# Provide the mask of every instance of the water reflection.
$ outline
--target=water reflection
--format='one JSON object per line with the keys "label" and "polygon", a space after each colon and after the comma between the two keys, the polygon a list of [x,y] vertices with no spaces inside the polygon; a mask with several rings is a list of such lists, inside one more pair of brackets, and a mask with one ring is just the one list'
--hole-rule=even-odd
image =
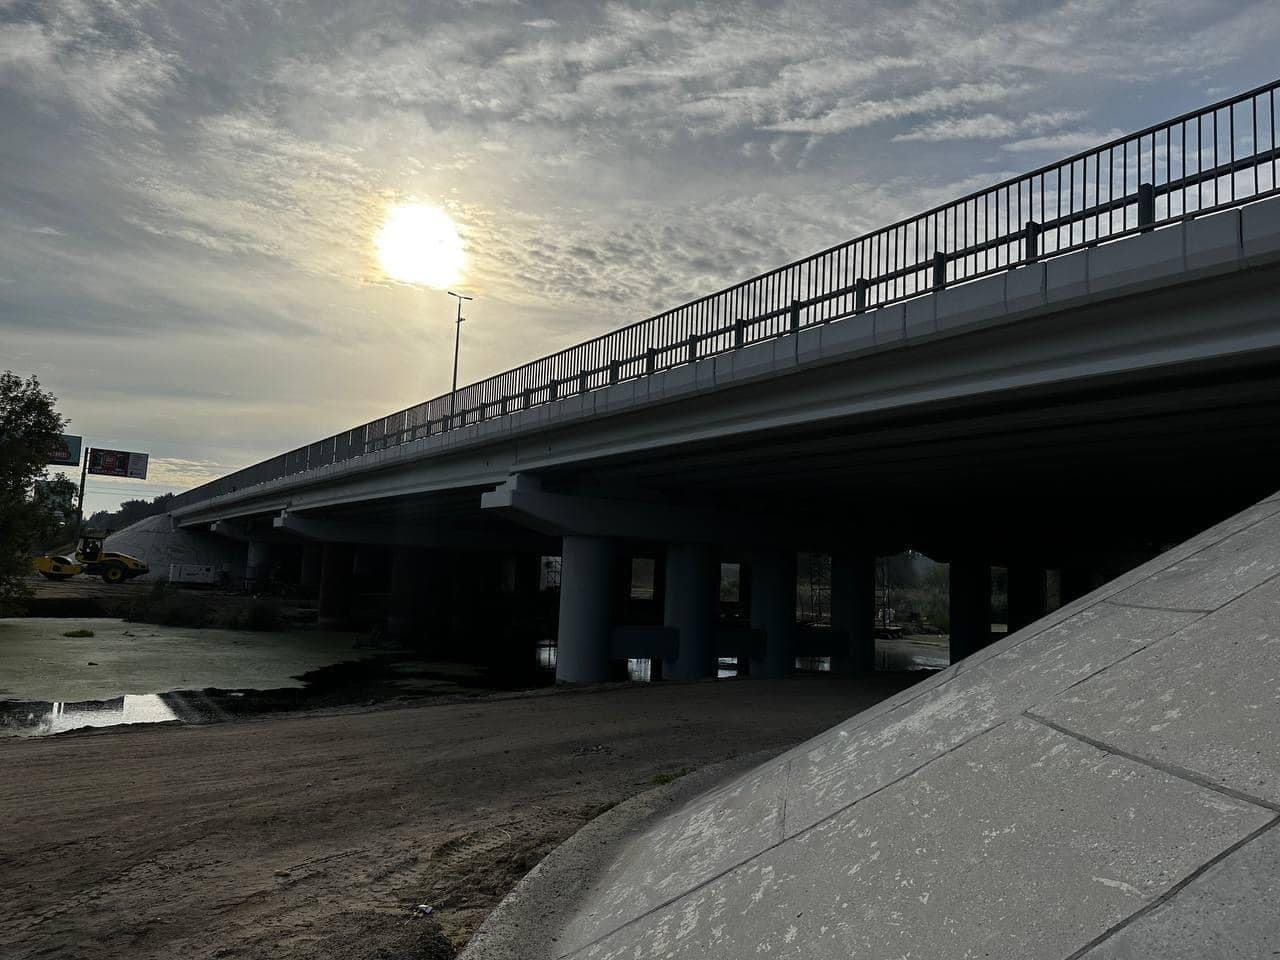
{"label": "water reflection", "polygon": [[[893,640],[877,639],[875,669],[879,671],[935,671],[949,667],[949,648],[945,638],[908,638]],[[796,657],[793,664],[794,669],[801,672],[829,672],[831,668],[831,657]],[[628,659],[627,664],[627,678],[632,681],[645,682],[651,680],[651,661],[647,659]],[[537,663],[542,670],[554,672],[557,659],[556,645],[543,642],[536,649]],[[717,679],[737,678],[741,672],[736,658],[720,657],[717,661]]]}
{"label": "water reflection", "polygon": [[95,700],[74,702],[22,701],[0,701],[0,736],[44,736],[86,727],[101,727],[138,723],[156,723],[177,720],[177,716],[159,695],[127,695],[107,700]]}

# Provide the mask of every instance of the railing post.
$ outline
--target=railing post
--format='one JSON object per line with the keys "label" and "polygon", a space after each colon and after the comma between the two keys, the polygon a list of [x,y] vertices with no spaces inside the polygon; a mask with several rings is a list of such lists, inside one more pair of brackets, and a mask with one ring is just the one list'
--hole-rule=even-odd
{"label": "railing post", "polygon": [[610,385],[616,384],[619,379],[619,374],[620,362],[616,359],[612,359],[609,364],[609,381]]}
{"label": "railing post", "polygon": [[743,318],[739,317],[734,320],[734,347],[739,348],[743,345],[745,337],[745,324]]}
{"label": "railing post", "polygon": [[861,312],[865,310],[867,305],[867,298],[869,287],[869,281],[864,278],[857,278],[855,281],[855,312]]}
{"label": "railing post", "polygon": [[932,289],[936,292],[941,290],[945,287],[946,279],[946,268],[947,258],[945,254],[941,252],[935,252],[933,258],[933,268]]}
{"label": "railing post", "polygon": [[583,394],[587,393],[588,381],[588,375],[586,369],[580,371],[578,379],[578,393]]}
{"label": "railing post", "polygon": [[691,364],[696,362],[697,358],[697,351],[698,337],[695,335],[690,335],[687,341],[687,362]]}
{"label": "railing post", "polygon": [[553,378],[549,384],[549,401],[555,401],[558,397],[558,391],[559,381]]}
{"label": "railing post", "polygon": [[1043,229],[1035,220],[1028,220],[1024,228],[1025,254],[1024,258],[1028,263],[1036,261],[1039,255],[1039,239]]}
{"label": "railing post", "polygon": [[650,346],[646,353],[645,371],[646,375],[653,375],[656,365],[656,349]]}
{"label": "railing post", "polygon": [[508,398],[504,396],[501,401],[501,411],[500,415],[505,417],[508,413]]}
{"label": "railing post", "polygon": [[797,299],[792,299],[790,307],[790,320],[789,324],[790,332],[794,334],[799,331],[800,323],[800,301]]}
{"label": "railing post", "polygon": [[1139,183],[1137,197],[1137,212],[1139,228],[1150,229],[1154,223],[1155,217],[1155,209],[1154,186],[1150,183]]}
{"label": "railing post", "polygon": [[523,392],[523,409],[529,409],[531,406],[532,388],[526,388]]}

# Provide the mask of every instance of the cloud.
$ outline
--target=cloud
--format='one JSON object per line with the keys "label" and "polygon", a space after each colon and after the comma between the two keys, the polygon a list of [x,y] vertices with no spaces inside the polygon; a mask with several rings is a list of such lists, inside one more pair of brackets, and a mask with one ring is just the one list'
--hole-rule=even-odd
{"label": "cloud", "polygon": [[1011,120],[991,113],[986,113],[977,116],[944,118],[893,136],[892,142],[938,142],[952,140],[979,139],[999,139],[1014,134],[1018,129],[1018,124]]}
{"label": "cloud", "polygon": [[1040,151],[1067,154],[1089,149],[1124,135],[1124,131],[1118,128],[1113,128],[1107,131],[1086,130],[1068,131],[1028,138],[1004,144],[1002,149],[1013,152],[1027,152]]}
{"label": "cloud", "polygon": [[56,0],[49,0],[38,5],[39,20],[0,22],[0,81],[21,90],[34,101],[50,109],[68,103],[89,120],[144,129],[152,128],[151,108],[178,79],[179,72],[175,57],[156,43],[137,18],[122,5],[98,5]]}
{"label": "cloud", "polygon": [[935,87],[907,97],[855,102],[845,100],[820,116],[789,120],[764,126],[763,129],[778,132],[829,135],[867,127],[880,122],[976,104],[1003,101],[1019,91],[1019,87],[990,82],[961,84],[953,87]]}
{"label": "cloud", "polygon": [[1090,0],[1034,5],[925,0],[855,9],[835,2],[611,3],[570,7],[542,2],[287,4],[274,0],[199,5],[168,0],[0,2],[0,365],[39,370],[86,427],[165,460],[237,466],[445,390],[453,345],[444,294],[383,284],[370,241],[387,205],[412,199],[442,206],[458,222],[469,256],[465,283],[478,297],[463,336],[462,379],[485,376],[1018,173],[1023,153],[1066,154],[1206,101],[1211,85],[1242,89],[1271,68],[1280,22],[1275,4]]}

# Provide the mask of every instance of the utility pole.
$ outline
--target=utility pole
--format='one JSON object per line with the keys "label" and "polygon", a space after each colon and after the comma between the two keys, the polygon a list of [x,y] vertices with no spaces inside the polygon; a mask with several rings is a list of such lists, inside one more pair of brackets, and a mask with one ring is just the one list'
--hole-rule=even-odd
{"label": "utility pole", "polygon": [[461,312],[462,301],[473,301],[473,297],[459,294],[452,291],[446,291],[448,295],[457,298],[457,315],[455,325],[455,344],[452,385],[450,400],[450,412],[448,428],[453,429],[456,403],[457,377],[460,336],[460,326],[464,319]]}
{"label": "utility pole", "polygon": [[91,452],[91,448],[86,447],[84,452],[77,504],[77,509],[75,531],[75,536],[78,543],[81,533],[81,528],[83,520],[83,513],[87,468]]}

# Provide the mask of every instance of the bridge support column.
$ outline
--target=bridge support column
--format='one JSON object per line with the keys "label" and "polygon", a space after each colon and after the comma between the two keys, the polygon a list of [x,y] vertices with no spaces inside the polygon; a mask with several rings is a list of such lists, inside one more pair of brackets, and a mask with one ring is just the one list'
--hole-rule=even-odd
{"label": "bridge support column", "polygon": [[831,627],[848,638],[848,643],[832,656],[831,668],[833,672],[863,673],[875,670],[875,557],[845,551],[832,554],[831,577]]}
{"label": "bridge support column", "polygon": [[315,590],[319,586],[321,574],[322,548],[320,544],[312,543],[304,543],[302,549],[299,581],[301,586]]}
{"label": "bridge support column", "polygon": [[318,604],[318,621],[321,627],[335,627],[344,624],[349,613],[351,582],[353,573],[354,551],[349,544],[324,544],[322,555]]}
{"label": "bridge support column", "polygon": [[1060,572],[1060,598],[1063,605],[1073,601],[1091,592],[1106,581],[1096,575],[1095,571],[1082,563],[1075,563],[1061,567]]}
{"label": "bridge support column", "polygon": [[749,675],[754,678],[779,678],[790,672],[793,663],[790,638],[795,626],[796,580],[796,559],[794,551],[774,550],[759,550],[751,554],[751,626],[765,631],[766,637],[764,655],[750,658]]}
{"label": "bridge support column", "polygon": [[717,559],[710,546],[703,544],[673,544],[668,547],[666,554],[664,606],[664,625],[679,629],[678,657],[663,660],[662,675],[665,679],[688,680],[715,677],[714,621],[719,588]]}
{"label": "bridge support column", "polygon": [[1043,617],[1047,611],[1046,569],[1034,564],[1014,562],[1008,568],[1008,629],[1010,633],[1017,631]]}
{"label": "bridge support column", "polygon": [[579,536],[563,536],[556,681],[567,683],[592,683],[608,681],[610,673],[610,636],[612,624],[612,567],[614,543],[606,538]]}
{"label": "bridge support column", "polygon": [[416,620],[416,609],[422,573],[417,553],[409,548],[399,547],[392,552],[390,575],[390,601],[387,622],[388,634],[393,637],[406,638],[413,633]]}
{"label": "bridge support column", "polygon": [[950,662],[955,663],[989,644],[991,632],[991,574],[989,565],[973,558],[959,557],[951,559],[950,568]]}
{"label": "bridge support column", "polygon": [[252,592],[264,584],[269,574],[270,552],[270,546],[266,542],[250,540],[247,546],[246,571],[245,576],[247,589]]}

